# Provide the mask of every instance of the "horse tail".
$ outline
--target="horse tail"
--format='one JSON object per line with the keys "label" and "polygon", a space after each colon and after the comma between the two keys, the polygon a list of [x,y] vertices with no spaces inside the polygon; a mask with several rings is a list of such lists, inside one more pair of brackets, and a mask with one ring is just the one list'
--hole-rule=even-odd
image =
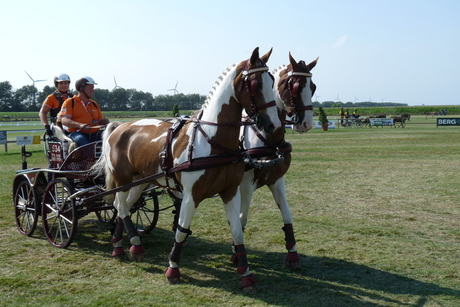
{"label": "horse tail", "polygon": [[[110,168],[110,162],[109,164],[110,156],[110,146],[108,142],[108,139],[111,134],[121,123],[119,122],[111,122],[106,128],[102,136],[102,150],[100,158],[96,162],[90,169],[90,173],[95,176],[99,176],[105,173],[105,181],[106,187],[105,187],[107,191],[113,189],[115,185],[112,174]],[[104,196],[105,202],[109,204],[113,203],[115,195],[111,194],[105,197]]]}

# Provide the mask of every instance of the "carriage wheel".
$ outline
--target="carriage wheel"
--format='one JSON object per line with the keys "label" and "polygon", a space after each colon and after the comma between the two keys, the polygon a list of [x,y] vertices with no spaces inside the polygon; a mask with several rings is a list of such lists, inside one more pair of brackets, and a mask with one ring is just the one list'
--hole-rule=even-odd
{"label": "carriage wheel", "polygon": [[152,231],[155,227],[158,221],[159,213],[159,205],[158,196],[156,190],[152,189],[152,190],[146,193],[142,194],[138,201],[133,205],[130,216],[133,223],[139,233],[144,233],[146,234]]}
{"label": "carriage wheel", "polygon": [[116,217],[116,210],[112,208],[111,209],[99,211],[96,211],[95,213],[99,221],[103,222],[104,223],[113,223]]}
{"label": "carriage wheel", "polygon": [[73,194],[73,189],[65,180],[55,179],[49,183],[44,192],[42,208],[43,228],[48,240],[54,247],[65,248],[70,245],[73,240],[76,233],[78,222],[77,208],[73,199],[69,199],[69,196]]}
{"label": "carriage wheel", "polygon": [[33,188],[27,180],[23,180],[18,186],[14,194],[14,202],[15,218],[18,230],[22,234],[27,236],[31,236],[36,228],[39,212],[39,203],[35,189]]}

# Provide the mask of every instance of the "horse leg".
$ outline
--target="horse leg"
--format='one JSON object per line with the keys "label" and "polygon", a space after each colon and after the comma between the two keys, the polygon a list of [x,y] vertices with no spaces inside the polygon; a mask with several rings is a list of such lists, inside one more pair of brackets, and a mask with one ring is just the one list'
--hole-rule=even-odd
{"label": "horse leg", "polygon": [[240,219],[241,224],[243,231],[244,231],[248,218],[248,213],[253,194],[256,189],[256,187],[252,182],[253,177],[254,179],[254,174],[253,170],[251,170],[246,173],[240,185],[241,202]]}
{"label": "horse leg", "polygon": [[117,258],[121,259],[125,257],[125,252],[122,246],[122,236],[124,227],[122,218],[117,217],[115,227],[112,238],[111,242],[113,245],[113,250],[111,256]]}
{"label": "horse leg", "polygon": [[292,217],[290,209],[287,200],[285,189],[284,177],[280,177],[274,184],[269,186],[270,191],[271,191],[276,202],[281,212],[284,224],[283,230],[285,233],[285,246],[288,251],[285,260],[285,265],[290,268],[295,270],[300,269],[300,258],[297,252],[296,247],[296,242],[292,222]]}
{"label": "horse leg", "polygon": [[169,266],[165,272],[165,276],[166,276],[169,284],[177,284],[181,281],[180,276],[181,278],[179,267],[181,251],[187,237],[191,234],[190,227],[191,221],[195,213],[196,209],[191,193],[185,194],[180,207],[179,218],[176,229],[175,237],[175,241],[172,249],[168,256],[169,260]]}
{"label": "horse leg", "polygon": [[[134,203],[139,197],[144,189],[146,185],[140,185],[133,188],[127,192],[117,192],[115,201],[113,206],[117,209],[118,213],[117,221],[123,220],[120,224],[125,226],[128,236],[132,245],[130,248],[130,253],[133,259],[137,262],[142,262],[144,258],[144,254],[145,250],[142,245],[140,237],[133,223],[129,214],[130,209]],[[116,248],[118,251],[121,246],[121,234],[118,241],[114,243],[114,250],[112,254],[117,253]],[[117,234],[123,230],[122,225],[120,230],[119,228]],[[116,230],[117,233],[117,227]],[[114,235],[115,238],[115,232]]]}
{"label": "horse leg", "polygon": [[241,286],[245,292],[255,293],[259,291],[256,278],[250,272],[247,258],[242,227],[240,220],[241,204],[241,196],[239,190],[238,190],[234,197],[227,203],[224,206],[227,218],[231,229],[233,241],[232,250],[233,248],[233,255],[232,260],[237,268],[237,272],[241,277]]}

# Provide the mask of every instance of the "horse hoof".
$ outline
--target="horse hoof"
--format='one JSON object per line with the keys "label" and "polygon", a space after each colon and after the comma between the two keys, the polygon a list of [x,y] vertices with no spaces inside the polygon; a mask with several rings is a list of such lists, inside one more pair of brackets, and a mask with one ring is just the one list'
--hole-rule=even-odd
{"label": "horse hoof", "polygon": [[111,255],[114,259],[123,260],[125,259],[125,256],[126,254],[123,248],[121,247],[117,247],[115,248],[114,248],[111,254]]}
{"label": "horse hoof", "polygon": [[293,270],[299,270],[301,267],[300,262],[300,258],[297,252],[288,252],[287,256],[286,254],[285,265]]}
{"label": "horse hoof", "polygon": [[260,291],[259,287],[258,287],[256,278],[251,274],[251,275],[246,276],[241,278],[241,287],[242,287],[244,292],[251,293],[256,293]]}
{"label": "horse hoof", "polygon": [[132,245],[130,249],[130,254],[133,260],[137,262],[143,262],[144,260],[144,254],[145,250],[143,246],[141,245],[138,246]]}
{"label": "horse hoof", "polygon": [[243,291],[246,293],[252,293],[254,294],[260,292],[260,289],[257,284],[253,284],[253,285],[245,287],[243,287]]}
{"label": "horse hoof", "polygon": [[171,285],[175,284],[179,284],[181,281],[181,275],[179,269],[180,268],[171,268],[169,266],[165,273],[165,275],[167,278],[168,283]]}

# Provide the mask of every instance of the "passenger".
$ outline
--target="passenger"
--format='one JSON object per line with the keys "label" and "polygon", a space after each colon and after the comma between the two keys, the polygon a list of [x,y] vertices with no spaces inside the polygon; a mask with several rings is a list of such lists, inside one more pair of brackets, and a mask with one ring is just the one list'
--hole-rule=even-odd
{"label": "passenger", "polygon": [[68,128],[70,138],[75,142],[77,147],[79,147],[95,141],[101,140],[102,134],[100,127],[102,125],[106,125],[109,123],[109,119],[103,117],[100,107],[96,102],[91,99],[94,93],[94,87],[97,83],[90,77],[84,77],[79,79],[75,82],[75,86],[78,93],[77,95],[66,100],[63,105],[59,115],[62,121],[62,124]]}
{"label": "passenger", "polygon": [[[69,76],[64,73],[54,76],[54,84],[57,90],[51,94],[47,96],[39,112],[39,117],[41,121],[45,128],[46,132],[49,136],[53,136],[53,131],[52,126],[57,124],[56,121],[59,113],[61,109],[62,105],[66,99],[73,97],[73,94],[69,92],[69,88],[71,81]],[[47,114],[50,113],[50,119],[48,122]]]}
{"label": "passenger", "polygon": [[346,109],[345,116],[347,119],[350,117],[349,111],[350,110]]}

